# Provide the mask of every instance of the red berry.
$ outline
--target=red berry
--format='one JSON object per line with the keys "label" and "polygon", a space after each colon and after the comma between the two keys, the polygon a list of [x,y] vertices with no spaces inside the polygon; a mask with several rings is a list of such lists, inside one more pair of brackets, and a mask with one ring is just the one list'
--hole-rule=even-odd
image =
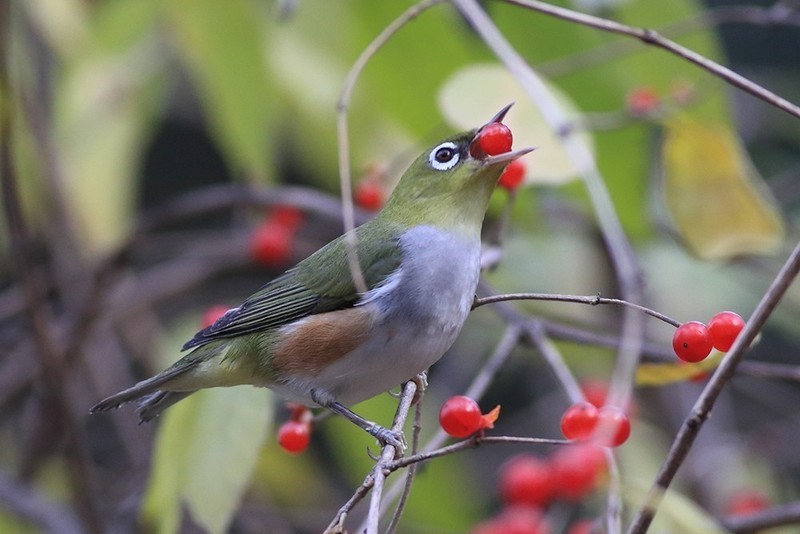
{"label": "red berry", "polygon": [[715,315],[708,323],[707,328],[714,348],[722,352],[728,351],[733,344],[736,338],[745,326],[745,323],[741,316],[732,311],[723,311]]}
{"label": "red berry", "polygon": [[499,474],[499,491],[503,500],[508,504],[515,504],[537,506],[543,507],[550,503],[555,493],[554,477],[549,463],[535,456],[527,454],[521,454],[511,458],[501,466]]}
{"label": "red berry", "polygon": [[557,494],[562,498],[572,501],[578,501],[595,489],[606,464],[605,454],[601,448],[587,444],[572,444],[558,449],[551,458],[551,462]]}
{"label": "red berry", "polygon": [[354,200],[357,205],[366,210],[371,211],[377,211],[381,209],[385,203],[386,195],[382,186],[376,180],[366,180],[359,183],[354,194]]}
{"label": "red berry", "polygon": [[286,205],[275,205],[268,218],[269,220],[287,228],[293,231],[297,229],[302,222],[303,218],[303,214],[297,207]]}
{"label": "red berry", "polygon": [[471,534],[550,534],[551,530],[541,511],[534,507],[522,506],[512,506],[505,509],[497,516],[476,526],[471,532]]}
{"label": "red berry", "polygon": [[[595,530],[596,520],[588,519],[581,519],[571,524],[569,528],[566,532],[566,534],[592,534]],[[597,532],[601,532],[598,529]]]}
{"label": "red berry", "polygon": [[561,419],[561,430],[565,438],[572,440],[581,440],[589,438],[592,434],[598,421],[598,408],[590,402],[580,402],[571,406],[566,410]]}
{"label": "red berry", "polygon": [[475,526],[470,532],[470,534],[506,534],[507,531],[505,522],[500,517],[495,517],[482,522]]}
{"label": "red berry", "polygon": [[598,379],[587,379],[582,381],[581,382],[581,389],[585,399],[596,407],[599,408],[605,405],[608,394],[609,385],[606,381]]}
{"label": "red berry", "polygon": [[223,305],[214,305],[210,307],[203,313],[201,321],[201,328],[206,328],[211,325],[224,315],[228,311],[228,307]]}
{"label": "red berry", "polygon": [[309,408],[301,404],[288,402],[285,404],[290,411],[290,421],[301,423],[310,424],[313,414]]}
{"label": "red berry", "polygon": [[257,262],[270,267],[274,267],[282,265],[286,263],[290,257],[293,247],[294,231],[288,227],[268,219],[256,227],[251,234],[249,244],[249,252],[251,259]]}
{"label": "red berry", "polygon": [[308,446],[310,442],[311,427],[309,423],[296,421],[288,421],[281,426],[278,433],[278,442],[281,447],[288,452],[296,454],[305,450]]}
{"label": "red berry", "polygon": [[444,403],[440,409],[439,418],[440,424],[446,433],[453,437],[462,438],[472,435],[483,427],[483,418],[478,404],[471,398],[464,396],[453,396]]}
{"label": "red berry", "polygon": [[697,321],[690,321],[681,325],[676,331],[673,337],[673,348],[677,356],[682,360],[693,363],[701,361],[707,357],[710,353],[712,348],[712,342],[707,328],[704,324]]}
{"label": "red berry", "polygon": [[764,510],[770,506],[770,501],[768,497],[759,491],[747,489],[743,489],[730,496],[725,504],[725,514],[735,516],[743,516],[752,514]]}
{"label": "red berry", "polygon": [[635,116],[644,116],[652,113],[657,109],[660,104],[660,99],[658,93],[651,87],[644,86],[632,89],[626,96],[626,106],[629,113]]}
{"label": "red berry", "polygon": [[511,130],[505,124],[496,122],[486,125],[478,135],[477,143],[473,142],[470,150],[473,157],[477,157],[482,153],[491,156],[502,154],[510,151],[512,146],[513,138]]}
{"label": "red berry", "polygon": [[506,534],[549,534],[550,530],[549,525],[540,510],[534,507],[524,506],[511,506],[503,510],[499,517],[505,525],[506,529]]}
{"label": "red berry", "polygon": [[525,176],[525,164],[519,160],[514,160],[505,168],[498,181],[498,185],[510,191],[514,190],[522,184]]}
{"label": "red berry", "polygon": [[631,423],[629,418],[622,409],[615,406],[605,406],[599,409],[596,429],[594,433],[594,442],[600,445],[612,447],[617,447],[624,443],[629,438],[631,431]]}

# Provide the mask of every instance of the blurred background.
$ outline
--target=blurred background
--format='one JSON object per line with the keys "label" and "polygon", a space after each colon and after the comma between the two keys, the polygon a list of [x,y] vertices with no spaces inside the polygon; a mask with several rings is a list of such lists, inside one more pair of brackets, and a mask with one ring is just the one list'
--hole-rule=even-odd
{"label": "blurred background", "polygon": [[[0,226],[0,532],[320,532],[369,472],[371,437],[335,417],[316,424],[309,450],[289,456],[276,444],[275,430],[289,415],[281,400],[251,387],[205,392],[182,402],[154,423],[139,426],[133,408],[89,416],[91,405],[176,361],[180,347],[217,310],[235,306],[260,286],[342,232],[335,112],[348,71],[370,41],[413,2],[282,0],[26,0],[1,3],[2,73],[0,84],[3,208]],[[747,319],[796,242],[800,207],[800,120],[730,86],[684,60],[642,44],[497,1],[481,3],[512,45],[544,77],[592,151],[643,274],[647,305],[680,321],[706,320],[729,308]],[[509,116],[516,147],[539,146],[525,161],[524,184],[513,192],[497,189],[484,232],[502,256],[485,278],[492,291],[619,295],[615,274],[595,220],[593,202],[563,148],[519,87],[452,5],[433,6],[400,30],[371,60],[356,84],[348,114],[357,222],[374,215],[410,160],[429,144],[453,132],[481,125],[505,103],[517,101]],[[800,290],[792,287],[721,397],[657,517],[655,532],[711,532],[733,513],[734,498],[751,497],[755,511],[796,501],[798,484]],[[800,12],[796,1],[572,0],[558,4],[636,26],[652,28],[794,102],[800,102]],[[699,369],[677,363],[669,347],[674,328],[648,318],[645,351],[633,396],[633,435],[618,453],[625,516],[650,483],[719,355]],[[519,452],[547,458],[554,446],[486,446],[426,463],[416,477],[399,532],[468,532],[504,507],[497,485],[502,464]],[[521,344],[500,368],[480,406],[503,406],[496,434],[560,438],[559,419],[570,402],[550,368],[533,348]],[[621,313],[615,309],[567,304],[515,303],[516,310],[562,330],[554,342],[573,373],[585,383],[608,384],[614,368]],[[437,432],[437,409],[446,398],[464,392],[503,335],[505,320],[488,306],[475,311],[453,349],[432,369],[422,411],[422,442]],[[578,501],[553,503],[545,512],[553,532],[604,513],[605,485]],[[397,401],[386,394],[357,407],[366,418],[388,423]],[[354,530],[366,506],[353,511],[347,525]],[[579,341],[588,332],[604,337],[599,345]]]}

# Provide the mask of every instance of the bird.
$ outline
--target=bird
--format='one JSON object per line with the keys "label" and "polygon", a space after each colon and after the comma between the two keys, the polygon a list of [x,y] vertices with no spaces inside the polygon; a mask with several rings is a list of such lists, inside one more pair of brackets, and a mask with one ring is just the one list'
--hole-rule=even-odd
{"label": "bird", "polygon": [[[104,412],[136,400],[140,422],[149,421],[175,403],[204,388],[249,385],[269,388],[289,402],[327,409],[351,421],[384,444],[404,449],[404,435],[357,415],[350,406],[387,391],[419,375],[440,359],[455,341],[464,324],[474,300],[480,271],[481,229],[490,197],[502,172],[509,163],[533,150],[528,148],[511,151],[511,133],[501,122],[513,103],[503,108],[483,126],[448,137],[425,150],[406,170],[381,211],[373,219],[334,240],[271,281],[184,344],[181,351],[191,351],[162,372],[97,403],[89,412]],[[500,124],[508,131],[508,142],[502,153],[490,155],[481,147],[482,133]],[[353,245],[364,284],[360,292],[347,256]]]}

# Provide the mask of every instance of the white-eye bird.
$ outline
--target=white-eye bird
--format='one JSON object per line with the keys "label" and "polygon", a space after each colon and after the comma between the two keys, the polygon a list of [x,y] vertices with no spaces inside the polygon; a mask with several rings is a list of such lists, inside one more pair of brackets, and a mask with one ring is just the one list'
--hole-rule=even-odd
{"label": "white-eye bird", "polygon": [[368,291],[358,292],[351,273],[344,236],[337,238],[265,286],[188,341],[181,350],[193,350],[164,371],[98,403],[90,412],[106,411],[136,399],[141,422],[151,419],[173,404],[202,388],[248,384],[267,387],[291,402],[322,406],[348,419],[384,443],[403,448],[402,435],[359,417],[347,407],[386,391],[418,375],[438,360],[452,346],[471,309],[479,276],[482,223],[492,191],[507,164],[534,149],[528,148],[490,156],[479,149],[471,150],[484,127],[501,122],[511,105],[502,109],[484,126],[443,140],[419,156],[406,171],[379,215],[356,229],[358,262]]}

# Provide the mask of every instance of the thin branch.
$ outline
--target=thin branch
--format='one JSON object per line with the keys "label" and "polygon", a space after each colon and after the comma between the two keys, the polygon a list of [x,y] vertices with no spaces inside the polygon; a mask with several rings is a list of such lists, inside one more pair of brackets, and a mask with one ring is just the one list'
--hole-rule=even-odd
{"label": "thin branch", "polygon": [[[561,136],[564,149],[581,177],[588,192],[623,298],[631,302],[641,302],[643,298],[642,275],[632,248],[623,229],[607,188],[590,149],[575,133],[578,133],[564,108],[542,79],[510,44],[481,7],[476,0],[451,0],[465,18],[470,22],[486,44],[504,64],[524,89],[533,105],[537,107],[550,128]],[[625,309],[622,320],[620,349],[609,395],[610,402],[620,405],[626,404],[632,390],[636,368],[640,359],[644,333],[644,324],[641,317],[629,309]]]}
{"label": "thin branch", "polygon": [[[367,520],[366,534],[377,534],[381,515],[381,503],[383,499],[383,491],[384,483],[389,472],[387,467],[401,451],[397,450],[391,445],[385,445],[379,460],[373,469],[372,476],[374,481]],[[392,431],[402,431],[417,390],[417,383],[413,380],[409,380],[403,386],[399,404],[397,409],[392,427]]]}
{"label": "thin branch", "polygon": [[644,503],[637,513],[629,529],[629,534],[637,534],[646,532],[650,525],[663,496],[689,452],[698,434],[722,390],[732,377],[745,352],[761,329],[797,275],[800,270],[800,242],[794,250],[772,283],[743,329],[697,400],[690,415],[685,420],[670,448],[668,455],[661,467]]}
{"label": "thin branch", "polygon": [[654,46],[697,65],[708,72],[745,91],[771,105],[786,112],[800,119],[800,107],[742,76],[728,68],[713,61],[702,55],[671,40],[664,37],[654,30],[650,29],[633,27],[617,22],[559,7],[536,0],[503,0],[507,3],[537,11],[561,19],[604,31],[638,39],[644,44]]}
{"label": "thin branch", "polygon": [[512,324],[506,328],[500,340],[495,347],[492,353],[475,377],[472,383],[465,394],[471,398],[476,399],[481,398],[499,369],[507,360],[510,354],[519,343],[522,332],[519,326]]}
{"label": "thin branch", "polygon": [[504,301],[519,300],[529,300],[548,301],[580,303],[594,306],[599,305],[616,305],[623,306],[635,309],[669,324],[677,328],[682,324],[678,321],[647,307],[619,299],[599,297],[601,295],[589,296],[584,296],[557,294],[531,293],[515,293],[509,294],[495,295],[476,299],[473,304],[472,309],[488,304]]}
{"label": "thin branch", "polygon": [[551,368],[567,395],[571,403],[576,403],[585,400],[585,398],[579,383],[566,364],[560,352],[547,336],[539,323],[533,320],[528,320],[525,326],[525,330],[527,337],[530,342],[542,356]]}
{"label": "thin branch", "polygon": [[800,501],[796,501],[785,505],[772,507],[765,510],[751,514],[736,517],[730,516],[722,519],[722,522],[726,529],[736,534],[749,534],[759,532],[768,528],[800,523]]}
{"label": "thin branch", "polygon": [[347,259],[355,286],[359,292],[367,292],[367,287],[359,261],[357,251],[357,237],[354,231],[355,225],[353,212],[352,185],[347,113],[349,108],[352,92],[359,76],[369,61],[386,42],[400,29],[427,9],[444,0],[426,0],[414,5],[409,8],[387,26],[363,51],[347,74],[337,108],[337,128],[339,155],[339,170],[342,195],[342,206],[344,217],[344,225]]}
{"label": "thin branch", "polygon": [[[393,534],[396,530],[408,499],[417,470],[417,465],[413,464],[408,468],[404,482],[403,491],[398,502],[393,515],[386,530],[386,534]],[[411,455],[418,453],[420,435],[422,428],[422,411],[423,399],[425,391],[425,387],[419,387],[417,393],[412,430],[412,436]],[[427,373],[424,373],[421,375],[427,381]]]}
{"label": "thin branch", "polygon": [[[787,8],[781,0],[769,7],[751,6],[723,6],[701,11],[691,18],[680,20],[662,27],[658,30],[660,34],[673,39],[680,36],[710,27],[736,23],[755,25],[765,27],[780,25],[800,27],[800,14]],[[593,47],[577,53],[538,64],[537,70],[547,76],[554,77],[566,75],[577,70],[586,69],[624,56],[642,50],[641,43],[628,39],[622,39]]]}
{"label": "thin branch", "polygon": [[386,467],[393,470],[409,466],[437,458],[453,454],[464,450],[476,448],[482,444],[538,444],[565,445],[572,442],[561,439],[538,438],[515,436],[487,436],[479,434],[453,444],[396,460]]}
{"label": "thin branch", "polygon": [[[478,434],[469,438],[447,446],[437,448],[413,455],[389,461],[383,464],[381,470],[383,479],[388,474],[402,468],[411,467],[432,459],[450,455],[462,451],[475,448],[483,444],[535,444],[568,445],[570,441],[559,439],[538,438],[514,436],[487,436]],[[375,476],[377,472],[377,464],[346,504],[341,507],[332,521],[325,531],[326,534],[337,534],[344,532],[343,527],[344,518],[354,507],[375,485]],[[368,518],[367,527],[367,532],[375,532],[370,529],[373,525]],[[365,529],[360,527],[356,531],[361,532]],[[390,495],[392,491],[385,492]]]}
{"label": "thin branch", "polygon": [[347,502],[337,511],[332,521],[325,530],[323,534],[340,534],[345,532],[344,526],[344,522],[348,513],[364,498],[372,487],[374,482],[372,472],[367,476],[364,481],[357,489]]}
{"label": "thin branch", "polygon": [[[336,533],[343,532],[343,525],[346,515],[365,497],[369,490],[373,489],[367,521],[366,531],[371,534],[377,533],[378,523],[380,516],[380,508],[383,492],[383,484],[386,476],[390,471],[386,468],[400,451],[395,451],[394,446],[385,445],[375,466],[349,500],[338,511],[325,531],[327,533]],[[417,384],[413,379],[403,383],[399,402],[392,425],[392,430],[402,431],[417,390]]]}
{"label": "thin branch", "polygon": [[[495,374],[504,364],[517,344],[519,333],[519,326],[509,326],[490,356],[480,369],[464,394],[469,397],[478,400],[482,397]],[[438,448],[450,438],[440,427],[423,447],[423,451],[430,451]],[[394,484],[385,492],[388,500],[396,499],[401,489],[400,484]],[[357,531],[362,531],[365,525],[361,525]],[[514,344],[509,340],[515,339]]]}
{"label": "thin branch", "polygon": [[[565,362],[559,351],[547,336],[542,323],[534,319],[527,319],[514,308],[502,299],[496,301],[498,311],[505,321],[515,324],[521,324],[528,339],[548,363],[570,399],[573,403],[585,400],[583,393],[577,380]],[[618,466],[613,451],[609,449],[605,452],[609,468],[610,481],[607,496],[607,505],[606,522],[609,532],[620,532],[622,506],[620,496],[621,492],[621,485]]]}
{"label": "thin branch", "polygon": [[[529,318],[522,314],[513,306],[501,300],[496,302],[494,309],[505,322],[522,328],[526,338],[540,353],[551,368],[567,394],[568,398],[573,402],[584,400],[583,395],[577,380],[567,366],[557,349],[545,338],[542,324],[538,320]],[[481,291],[492,291],[491,287],[483,281],[480,286]]]}

